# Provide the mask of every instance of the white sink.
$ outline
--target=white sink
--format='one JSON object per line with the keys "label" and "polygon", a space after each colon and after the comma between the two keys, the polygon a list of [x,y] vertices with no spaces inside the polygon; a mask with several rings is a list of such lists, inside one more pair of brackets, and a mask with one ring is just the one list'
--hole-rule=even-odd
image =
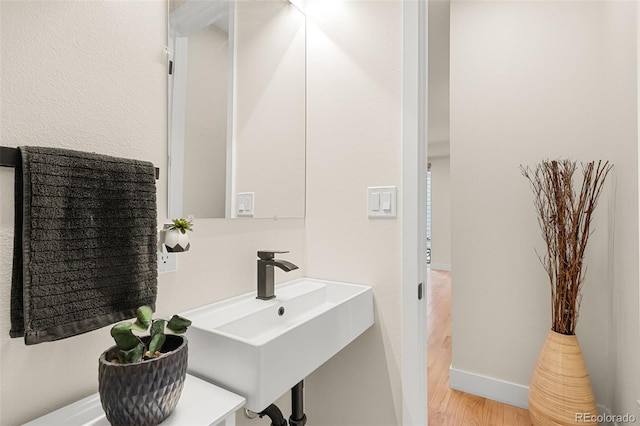
{"label": "white sink", "polygon": [[277,285],[275,289],[276,298],[269,300],[257,300],[253,292],[185,312],[181,314],[193,322],[187,333],[189,344],[189,372],[194,375],[245,397],[247,408],[255,412],[260,412],[361,334],[373,324],[373,300],[371,287],[360,285],[304,278]]}

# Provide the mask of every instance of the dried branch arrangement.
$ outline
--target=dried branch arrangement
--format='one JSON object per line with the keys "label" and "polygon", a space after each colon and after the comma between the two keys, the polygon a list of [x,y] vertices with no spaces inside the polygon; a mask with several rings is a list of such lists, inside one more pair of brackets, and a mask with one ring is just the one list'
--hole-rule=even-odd
{"label": "dried branch arrangement", "polygon": [[534,203],[538,216],[538,222],[548,249],[544,256],[538,255],[550,279],[552,311],[552,331],[567,335],[574,335],[581,301],[581,286],[584,280],[583,259],[590,231],[591,218],[607,176],[613,166],[606,162],[597,162],[581,163],[582,173],[582,184],[577,193],[574,187],[574,174],[577,168],[577,162],[570,160],[546,160],[536,165],[533,169],[521,166],[521,172],[529,180],[534,196]]}

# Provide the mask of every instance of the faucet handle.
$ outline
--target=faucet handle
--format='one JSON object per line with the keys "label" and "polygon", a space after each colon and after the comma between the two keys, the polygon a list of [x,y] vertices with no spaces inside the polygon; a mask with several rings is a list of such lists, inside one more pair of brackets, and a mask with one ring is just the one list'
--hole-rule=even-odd
{"label": "faucet handle", "polygon": [[280,254],[289,253],[289,251],[268,250],[262,250],[257,252],[258,257],[262,260],[273,260],[276,254]]}

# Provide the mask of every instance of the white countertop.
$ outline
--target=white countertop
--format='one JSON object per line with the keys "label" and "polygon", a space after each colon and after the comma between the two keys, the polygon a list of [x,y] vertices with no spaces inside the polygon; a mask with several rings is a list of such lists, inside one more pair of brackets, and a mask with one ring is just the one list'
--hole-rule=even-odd
{"label": "white countertop", "polygon": [[[170,416],[160,424],[164,426],[205,425],[216,425],[231,416],[235,416],[235,412],[245,404],[245,398],[218,387],[203,380],[187,374],[182,394],[177,406]],[[103,411],[98,393],[96,393],[29,422],[25,426],[110,426]],[[230,424],[235,424],[232,418]]]}

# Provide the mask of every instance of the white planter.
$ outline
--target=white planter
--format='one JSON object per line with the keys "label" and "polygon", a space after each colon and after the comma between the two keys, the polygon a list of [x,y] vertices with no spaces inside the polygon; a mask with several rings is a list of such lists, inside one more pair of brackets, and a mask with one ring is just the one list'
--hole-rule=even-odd
{"label": "white planter", "polygon": [[166,230],[165,235],[164,244],[168,252],[181,252],[188,251],[190,247],[189,236],[187,233],[183,234],[178,230]]}

